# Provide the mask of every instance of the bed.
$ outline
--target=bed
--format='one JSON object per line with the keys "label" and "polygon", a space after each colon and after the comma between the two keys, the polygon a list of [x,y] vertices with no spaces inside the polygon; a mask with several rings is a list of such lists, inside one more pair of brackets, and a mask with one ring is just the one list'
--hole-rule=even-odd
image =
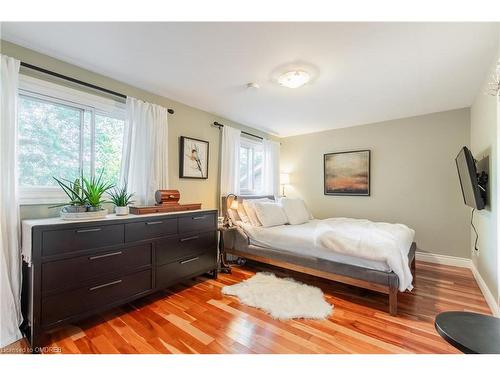
{"label": "bed", "polygon": [[[232,231],[223,231],[225,253],[246,259],[312,275],[374,291],[388,294],[388,309],[391,315],[397,315],[397,300],[400,287],[399,277],[386,262],[379,261],[326,251],[314,245],[312,234],[321,221],[312,219],[307,223],[296,225],[284,225],[270,228],[254,227],[240,223]],[[413,280],[415,277],[415,254],[416,246],[415,242],[409,241],[406,253],[409,267]],[[273,196],[251,196],[243,199],[251,199],[266,198],[274,200]],[[233,222],[239,222],[236,211],[231,209],[230,213],[233,218]],[[227,201],[223,199],[222,206],[223,212],[227,212]],[[242,198],[238,197],[240,203]]]}

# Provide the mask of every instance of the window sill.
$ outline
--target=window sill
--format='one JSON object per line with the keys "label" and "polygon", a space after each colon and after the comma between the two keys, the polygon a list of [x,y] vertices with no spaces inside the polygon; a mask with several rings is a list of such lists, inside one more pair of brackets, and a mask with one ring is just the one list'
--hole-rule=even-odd
{"label": "window sill", "polygon": [[68,201],[68,197],[58,188],[54,187],[21,187],[19,190],[19,204],[23,206],[26,205],[47,205],[64,204]]}
{"label": "window sill", "polygon": [[[61,192],[61,189],[49,187],[45,188],[41,187],[41,188],[32,187],[34,188],[20,188],[19,197],[19,205],[23,206],[44,205],[64,205],[69,204],[68,202],[69,198],[65,194]],[[109,193],[105,193],[102,198],[106,201],[110,201],[110,197]]]}
{"label": "window sill", "polygon": [[268,197],[272,195],[273,194],[255,193],[241,193],[237,196],[243,198],[249,198],[264,197]]}
{"label": "window sill", "polygon": [[67,202],[63,199],[55,199],[45,198],[47,199],[39,198],[20,198],[19,201],[19,205],[22,206],[44,205],[53,205],[66,204]]}

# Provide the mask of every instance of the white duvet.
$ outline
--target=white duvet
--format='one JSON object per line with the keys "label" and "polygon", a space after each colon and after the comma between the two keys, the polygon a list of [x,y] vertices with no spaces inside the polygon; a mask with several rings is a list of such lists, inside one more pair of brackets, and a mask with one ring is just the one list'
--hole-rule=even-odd
{"label": "white duvet", "polygon": [[399,291],[412,290],[412,276],[408,259],[408,250],[413,240],[415,232],[405,225],[374,222],[367,220],[344,218],[332,218],[323,220],[315,228],[315,245],[322,248],[338,253],[376,261],[386,262],[390,268],[399,278]]}
{"label": "white duvet", "polygon": [[306,256],[310,256],[387,272],[394,271],[399,278],[399,288],[402,292],[407,289],[412,290],[412,278],[408,263],[408,252],[414,237],[414,230],[400,224],[375,223],[365,220],[340,218],[319,220],[311,220],[307,223],[296,225],[283,225],[266,228],[238,222],[250,239],[251,243],[257,246],[276,249]]}

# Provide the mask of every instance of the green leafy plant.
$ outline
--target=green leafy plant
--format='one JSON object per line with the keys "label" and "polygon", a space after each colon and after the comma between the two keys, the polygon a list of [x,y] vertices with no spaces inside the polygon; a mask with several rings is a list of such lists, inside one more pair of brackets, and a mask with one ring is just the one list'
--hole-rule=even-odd
{"label": "green leafy plant", "polygon": [[[78,177],[73,181],[68,180],[63,178],[59,179],[53,176],[54,179],[59,185],[68,197],[70,205],[79,206],[84,206],[87,202],[84,192],[81,185],[81,181]],[[64,202],[64,204],[53,206],[51,207],[58,207],[69,204]]]}
{"label": "green leafy plant", "polygon": [[101,207],[102,204],[108,202],[102,198],[103,194],[109,190],[114,187],[114,184],[102,180],[102,176],[104,171],[103,169],[98,177],[92,177],[89,179],[82,177],[83,185],[82,189],[88,205],[96,208]]}
{"label": "green leafy plant", "polygon": [[125,207],[129,205],[129,204],[133,202],[132,198],[134,194],[132,193],[128,194],[127,191],[127,186],[126,184],[120,189],[115,187],[109,194],[112,202],[114,204],[118,207]]}

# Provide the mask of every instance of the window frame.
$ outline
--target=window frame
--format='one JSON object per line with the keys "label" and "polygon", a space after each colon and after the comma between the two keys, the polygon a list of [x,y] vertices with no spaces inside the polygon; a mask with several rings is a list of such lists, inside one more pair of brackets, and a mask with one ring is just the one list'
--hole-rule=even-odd
{"label": "window frame", "polygon": [[[90,164],[91,174],[93,175],[95,171],[95,114],[107,116],[125,121],[126,116],[125,107],[125,103],[86,92],[69,87],[21,74],[19,83],[18,96],[22,96],[58,105],[67,106],[81,111],[80,122],[79,153],[79,168],[81,172],[84,168],[83,157],[84,148],[83,133],[86,112],[90,113]],[[19,186],[19,200],[21,205],[57,204],[66,202],[67,198],[63,191],[58,186]]]}
{"label": "window frame", "polygon": [[[241,148],[247,148],[252,150],[252,157],[251,168],[249,168],[249,164],[247,161],[247,176],[249,177],[251,176],[252,181],[251,186],[252,184],[252,189],[241,189],[241,176],[240,174],[238,182],[240,185],[240,196],[250,196],[261,195],[263,191],[258,191],[254,189],[255,185],[255,174],[254,172],[255,166],[254,162],[255,158],[255,150],[259,148],[262,153],[264,153],[264,147],[262,142],[252,139],[245,137],[240,137],[240,148],[239,152],[241,152]],[[238,171],[241,167],[241,158],[240,160],[240,165]]]}

